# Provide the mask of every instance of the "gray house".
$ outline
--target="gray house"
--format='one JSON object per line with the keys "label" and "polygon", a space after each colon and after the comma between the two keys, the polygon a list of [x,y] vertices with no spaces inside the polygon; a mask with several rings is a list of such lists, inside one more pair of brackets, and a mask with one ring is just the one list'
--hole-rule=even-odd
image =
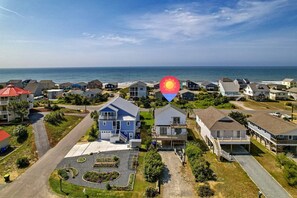
{"label": "gray house", "polygon": [[105,89],[110,90],[108,91],[116,90],[118,87],[118,83],[116,82],[110,82],[112,83],[108,83],[105,85]]}
{"label": "gray house", "polygon": [[248,79],[244,78],[242,79],[235,79],[234,82],[236,84],[239,86],[240,90],[242,90],[246,88],[249,83],[250,85],[250,81]]}
{"label": "gray house", "polygon": [[205,81],[201,83],[201,87],[207,90],[208,91],[218,91],[218,86],[215,84],[208,81]]}
{"label": "gray house", "polygon": [[179,98],[185,100],[189,101],[193,101],[195,97],[195,94],[191,91],[186,89],[182,89],[184,90],[179,91]]}
{"label": "gray house", "polygon": [[40,83],[36,82],[37,83],[28,83],[26,87],[23,89],[30,91],[33,95],[34,97],[41,96],[42,96],[43,87]]}
{"label": "gray house", "polygon": [[186,87],[190,90],[199,90],[199,88],[200,88],[198,84],[192,81],[188,80],[186,82]]}
{"label": "gray house", "polygon": [[139,81],[137,82],[136,82],[130,85],[129,88],[130,98],[136,98],[147,97],[147,87],[146,83]]}

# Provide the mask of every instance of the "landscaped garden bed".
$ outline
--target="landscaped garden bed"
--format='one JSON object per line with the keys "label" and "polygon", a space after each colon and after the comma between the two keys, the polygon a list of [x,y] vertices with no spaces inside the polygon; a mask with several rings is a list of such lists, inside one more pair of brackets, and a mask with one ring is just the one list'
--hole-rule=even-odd
{"label": "landscaped garden bed", "polygon": [[83,179],[90,182],[99,183],[110,181],[112,181],[116,179],[120,176],[119,172],[114,171],[110,172],[102,172],[88,171],[83,175]]}
{"label": "landscaped garden bed", "polygon": [[119,157],[115,156],[110,156],[106,157],[99,157],[97,158],[95,163],[94,166],[95,167],[118,167],[120,161]]}
{"label": "landscaped garden bed", "polygon": [[78,163],[84,163],[86,160],[86,158],[84,157],[79,157],[77,160]]}

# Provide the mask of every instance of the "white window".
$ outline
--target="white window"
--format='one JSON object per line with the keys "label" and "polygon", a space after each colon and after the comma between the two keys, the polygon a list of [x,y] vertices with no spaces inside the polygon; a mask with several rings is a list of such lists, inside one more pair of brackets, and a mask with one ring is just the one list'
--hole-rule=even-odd
{"label": "white window", "polygon": [[130,126],[130,122],[128,120],[127,125],[128,126]]}
{"label": "white window", "polygon": [[106,126],[106,121],[103,121],[103,126]]}

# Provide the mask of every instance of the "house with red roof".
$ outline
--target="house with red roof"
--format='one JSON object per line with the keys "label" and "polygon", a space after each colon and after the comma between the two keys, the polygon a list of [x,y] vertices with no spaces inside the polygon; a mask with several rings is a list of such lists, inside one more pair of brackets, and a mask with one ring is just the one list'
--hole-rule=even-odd
{"label": "house with red roof", "polygon": [[9,145],[9,139],[11,135],[9,134],[5,131],[0,129],[0,153],[5,151]]}
{"label": "house with red roof", "polygon": [[0,89],[0,120],[9,122],[13,120],[19,116],[8,110],[8,104],[12,101],[28,101],[29,103],[29,111],[32,107],[33,109],[33,103],[34,97],[31,93],[30,91],[22,89],[11,84],[2,89]]}

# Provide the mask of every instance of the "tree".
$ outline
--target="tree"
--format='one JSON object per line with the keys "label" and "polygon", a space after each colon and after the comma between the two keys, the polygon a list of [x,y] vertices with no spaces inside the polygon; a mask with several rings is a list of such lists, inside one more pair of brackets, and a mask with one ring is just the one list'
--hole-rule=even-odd
{"label": "tree", "polygon": [[156,150],[149,150],[151,151],[147,152],[144,158],[145,163],[144,166],[144,175],[146,180],[150,182],[154,182],[158,180],[160,177],[164,167],[161,156],[160,155]]}
{"label": "tree", "polygon": [[247,127],[247,118],[248,116],[243,114],[243,113],[236,111],[231,111],[233,112],[229,113],[229,116],[238,122],[246,127]]}
{"label": "tree", "polygon": [[30,163],[28,158],[26,157],[20,157],[22,158],[18,158],[16,162],[18,168],[23,168],[28,167]]}
{"label": "tree", "polygon": [[24,118],[29,114],[29,102],[27,101],[10,101],[8,104],[8,110],[13,112],[15,116],[16,113],[19,117],[20,117],[22,122],[23,122]]}
{"label": "tree", "polygon": [[14,136],[18,137],[17,138],[17,140],[19,143],[22,142],[27,139],[28,135],[27,129],[26,127],[22,125],[18,125],[13,131]]}
{"label": "tree", "polygon": [[198,187],[198,193],[199,197],[212,197],[214,195],[214,191],[210,188],[209,184],[205,184]]}

